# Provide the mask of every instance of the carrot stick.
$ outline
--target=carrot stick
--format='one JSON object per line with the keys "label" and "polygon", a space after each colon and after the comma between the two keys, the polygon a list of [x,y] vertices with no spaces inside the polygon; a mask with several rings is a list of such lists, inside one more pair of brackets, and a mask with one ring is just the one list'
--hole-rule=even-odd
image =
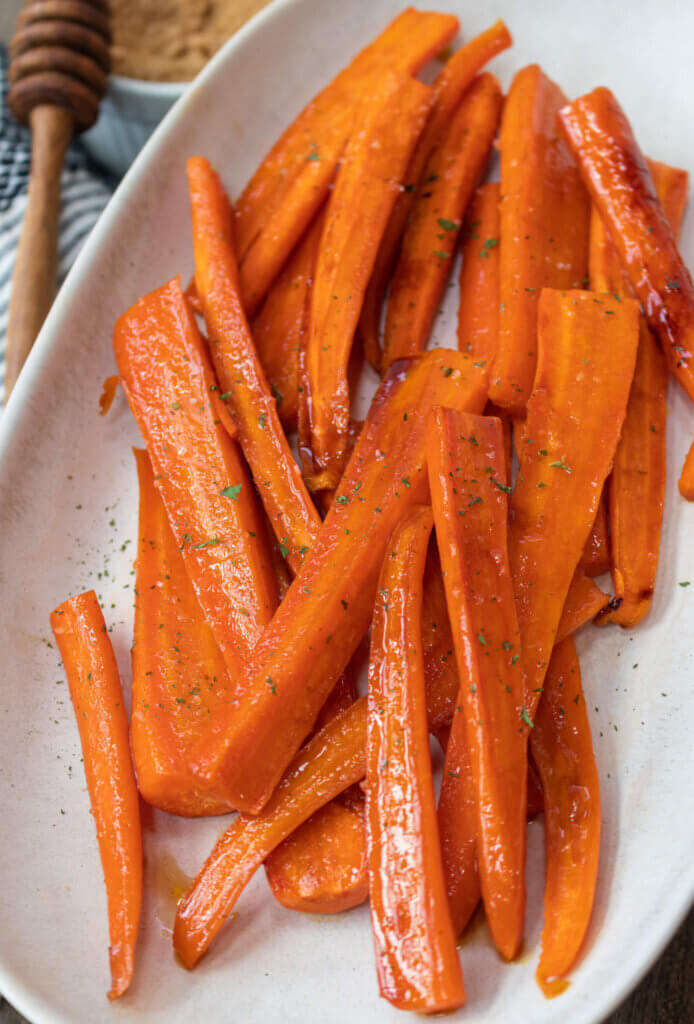
{"label": "carrot stick", "polygon": [[277,538],[286,547],[288,564],[296,572],[316,537],[320,524],[320,517],[305,487],[280,422],[276,405],[255,350],[238,292],[238,271],[232,243],[232,210],[218,178],[208,161],[195,156],[187,162],[192,211],[196,286],[211,339],[210,348],[220,384],[227,396],[242,447]]}
{"label": "carrot stick", "polygon": [[155,485],[151,463],[145,451],[135,450],[140,494],[139,531],[136,565],[134,642],[132,652],[133,694],[131,740],[139,791],[147,802],[171,813],[192,816],[224,813],[233,809],[225,799],[190,770],[190,752],[208,727],[210,719],[234,694],[222,654],[203,615],[187,573],[180,548],[169,526],[164,505]]}
{"label": "carrot stick", "polygon": [[541,955],[536,975],[538,983],[547,995],[557,994],[556,981],[566,975],[575,962],[584,940],[593,905],[598,868],[601,826],[601,804],[598,774],[593,751],[589,721],[581,685],[580,668],[573,640],[568,639],[555,647],[545,679],[543,695],[531,734],[531,750],[541,779],[544,797],[546,857],[545,910]]}
{"label": "carrot stick", "polygon": [[416,361],[398,364],[383,382],[374,399],[335,500],[323,524],[317,540],[270,625],[256,647],[244,679],[244,692],[234,710],[219,716],[195,757],[197,772],[212,779],[219,773],[231,803],[254,814],[264,806],[288,763],[311,728],[325,699],[368,627],[377,583],[378,567],[393,529],[407,509],[427,496],[425,426],[426,409],[433,403],[480,410],[484,385],[480,372],[463,353],[438,349]]}
{"label": "carrot stick", "polygon": [[589,200],[569,151],[558,133],[555,117],[566,100],[559,87],[546,76],[537,65],[530,65],[516,74],[505,103],[499,143],[501,152],[500,257],[500,314],[498,346],[490,380],[490,399],[521,416],[532,389],[537,357],[537,306],[542,287],[564,289],[581,287],[587,272]]}
{"label": "carrot stick", "polygon": [[512,44],[512,38],[504,22],[499,20],[459,50],[448,60],[432,85],[434,100],[430,117],[413,153],[405,178],[405,188],[397,199],[381,242],[363,304],[359,328],[367,359],[376,370],[380,369],[380,330],[381,310],[386,289],[395,265],[402,237],[414,203],[417,190],[423,179],[427,165],[432,153],[449,127],[449,123],[466,90],[487,62]]}
{"label": "carrot stick", "polygon": [[[666,361],[642,314],[640,318],[640,337],[635,371],[626,416],[611,475],[606,483],[611,539],[611,566],[617,606],[607,609],[598,619],[598,624],[615,622],[626,628],[636,625],[649,611],[654,590],[659,552],[666,479],[666,428],[668,372]],[[591,283],[608,288],[616,294],[634,294],[622,267],[615,248],[594,206],[591,227]],[[686,198],[687,172],[649,161],[650,171],[666,217],[677,236]]]}
{"label": "carrot stick", "polygon": [[500,185],[495,182],[482,185],[472,197],[463,227],[462,262],[459,280],[458,349],[468,353],[478,361],[483,361],[489,374],[496,353],[499,327],[499,215]]}
{"label": "carrot stick", "polygon": [[298,244],[281,272],[269,290],[262,307],[252,327],[253,340],[272,394],[275,398],[282,423],[287,428],[295,428],[297,420],[299,393],[299,350],[307,341],[311,289],[317,252],[323,226],[322,212],[314,220]]}
{"label": "carrot stick", "polygon": [[600,589],[591,577],[585,571],[580,562],[572,579],[557,630],[555,643],[559,643],[571,635],[584,625],[595,618],[610,602],[609,595]]}
{"label": "carrot stick", "polygon": [[394,359],[421,351],[425,348],[436,312],[451,269],[452,260],[464,212],[486,164],[496,132],[502,103],[501,89],[495,77],[484,72],[471,85],[451,118],[447,130],[431,154],[404,235],[390,290],[387,309],[383,345],[382,365],[386,369]]}
{"label": "carrot stick", "polygon": [[64,664],[80,736],[86,780],[98,841],[107,895],[109,919],[111,986],[108,996],[112,1001],[124,994],[132,980],[142,892],[142,846],[138,794],[130,754],[127,719],[116,660],[99,604],[94,591],[88,591],[65,601],[51,613],[50,622]]}
{"label": "carrot stick", "polygon": [[177,278],[140,300],[117,321],[114,333],[115,356],[129,403],[144,438],[173,533],[182,551],[184,562],[204,614],[221,649],[232,679],[236,680],[276,606],[276,584],[262,535],[256,499],[238,444],[231,440],[210,402],[214,380],[201,337]]}
{"label": "carrot stick", "polygon": [[354,112],[361,98],[387,68],[414,75],[452,39],[458,27],[457,17],[407,8],[325,88],[313,99],[273,146],[247,185],[237,203],[234,230],[241,270],[240,274],[245,309],[249,318],[258,309],[267,290],[298,241],[326,199],[340,158],[352,129]]}
{"label": "carrot stick", "polygon": [[[460,713],[454,714],[451,735],[454,739],[458,730],[469,748],[477,816],[477,852],[484,905],[494,941],[503,958],[514,959],[522,940],[525,900],[525,866],[527,730],[520,717],[524,699],[519,630],[507,551],[507,476],[501,420],[437,408],[430,417],[428,466],[432,503],[461,686],[458,698]],[[461,768],[449,743],[445,762],[442,789],[455,784]]]}
{"label": "carrot stick", "polygon": [[449,1011],[463,1005],[465,998],[461,969],[447,903],[438,832],[427,726],[421,635],[422,584],[426,554],[433,523],[431,509],[421,506],[413,508],[394,532],[382,567],[372,629],[367,722],[366,761],[367,798],[366,815],[370,902],[380,994],[398,1008],[429,1013]]}
{"label": "carrot stick", "polygon": [[526,677],[524,716],[526,723],[532,722],[569,586],[593,522],[603,483],[611,466],[623,422],[635,363],[638,338],[638,305],[632,300],[585,292],[562,292],[544,289],[540,298],[538,324],[538,363],[533,393],[528,403],[525,435],[519,447],[519,476],[512,496],[509,555],[516,596]]}
{"label": "carrot stick", "polygon": [[336,488],[345,465],[350,412],[347,366],[365,290],[385,226],[401,185],[414,144],[420,134],[431,105],[431,90],[402,73],[389,72],[363,101],[329,201],[322,235],[319,245],[312,293],[306,367],[308,425],[315,475],[308,480],[312,491]]}
{"label": "carrot stick", "polygon": [[610,567],[610,555],[607,528],[607,509],[604,490],[597,508],[596,517],[585,545],[581,560],[581,564],[587,575],[596,576],[608,571]]}
{"label": "carrot stick", "polygon": [[694,501],[694,441],[689,450],[679,478],[678,486],[680,494],[686,499],[690,501]]}

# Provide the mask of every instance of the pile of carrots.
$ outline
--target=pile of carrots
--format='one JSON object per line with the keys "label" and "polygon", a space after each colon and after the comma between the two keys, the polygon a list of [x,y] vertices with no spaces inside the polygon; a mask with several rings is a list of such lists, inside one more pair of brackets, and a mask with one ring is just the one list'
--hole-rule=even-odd
{"label": "pile of carrots", "polygon": [[[506,97],[485,63],[512,43],[501,21],[449,56],[430,87],[413,76],[450,43],[459,26],[455,17],[408,8],[319,93],[278,140],[233,206],[207,159],[188,160],[195,275],[185,292],[177,278],[142,298],[117,321],[113,341],[119,377],[146,446],[135,453],[140,490],[131,720],[129,724],[108,633],[94,592],[67,599],[51,616],[74,701],[108,893],[113,998],[125,992],[132,977],[142,889],[142,847],[137,796],[172,814],[195,816],[237,812],[178,906],[173,939],[180,960],[191,969],[216,936],[253,873],[264,864],[273,896],[290,909],[333,914],[370,899],[379,990],[395,1006],[429,1013],[454,1009],[466,1001],[457,941],[481,899],[494,943],[504,960],[518,956],[524,933],[526,821],[543,810],[546,845],[545,917],[537,979],[546,994],[557,994],[579,955],[591,915],[600,847],[600,790],[573,631],[590,621],[632,627],[647,615],[654,590],[664,498],[667,370],[694,399],[694,287],[675,242],[686,198],[687,172],[645,160],[614,95],[601,87],[571,103],[537,65],[519,70]],[[462,251],[457,349],[425,349],[458,248]],[[363,357],[383,376],[363,424],[351,420],[351,400]],[[446,752],[438,807],[432,776],[430,733]],[[481,184],[496,139],[501,155],[500,183]],[[691,451],[679,485],[684,497],[694,498],[694,456]],[[368,695],[359,697],[356,678],[368,657]],[[592,578],[609,569],[614,593],[604,593]],[[300,462],[294,458],[285,432],[297,430]]]}

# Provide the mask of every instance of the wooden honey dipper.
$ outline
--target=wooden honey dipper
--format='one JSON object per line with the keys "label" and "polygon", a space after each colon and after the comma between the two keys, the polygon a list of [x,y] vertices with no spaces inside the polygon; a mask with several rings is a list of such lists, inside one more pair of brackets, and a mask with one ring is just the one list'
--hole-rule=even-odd
{"label": "wooden honey dipper", "polygon": [[57,264],[57,234],[60,203],[60,178],[66,150],[73,135],[90,127],[97,118],[100,100],[105,93],[109,68],[109,12],[107,0],[27,0],[17,22],[15,34],[10,45],[9,105],[16,118],[31,127],[32,153],[27,205],[12,279],[7,336],[5,394],[7,400],[55,296]]}

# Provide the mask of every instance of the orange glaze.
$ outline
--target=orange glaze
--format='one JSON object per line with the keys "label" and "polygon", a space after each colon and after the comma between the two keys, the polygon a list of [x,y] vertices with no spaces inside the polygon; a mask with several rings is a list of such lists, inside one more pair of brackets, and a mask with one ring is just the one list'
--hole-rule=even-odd
{"label": "orange glaze", "polygon": [[103,386],[101,395],[99,399],[99,409],[100,415],[104,415],[108,413],[114,400],[118,385],[120,384],[120,377],[117,375],[112,375],[105,379]]}
{"label": "orange glaze", "polygon": [[471,200],[463,226],[462,261],[459,279],[458,348],[482,362],[489,375],[498,344],[499,314],[499,216],[500,184],[492,181],[479,187]]}

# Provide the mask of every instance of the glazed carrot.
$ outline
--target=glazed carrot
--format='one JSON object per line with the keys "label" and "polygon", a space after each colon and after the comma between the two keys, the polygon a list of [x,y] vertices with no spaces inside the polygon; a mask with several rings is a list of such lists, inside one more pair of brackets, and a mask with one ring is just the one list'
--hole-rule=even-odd
{"label": "glazed carrot", "polygon": [[585,571],[580,562],[572,579],[556,633],[555,643],[559,643],[587,623],[594,619],[611,601],[609,595],[600,589],[591,577]]}
{"label": "glazed carrot", "polygon": [[147,802],[171,813],[192,816],[224,813],[234,809],[213,788],[197,778],[190,769],[190,753],[221,705],[233,698],[233,688],[221,652],[203,615],[187,573],[179,545],[171,531],[161,497],[155,487],[152,465],[145,450],[135,450],[140,493],[139,532],[136,562],[134,642],[132,652],[133,679],[131,729],[132,749],[139,791]]}
{"label": "glazed carrot", "polygon": [[362,308],[359,327],[367,359],[376,370],[380,369],[380,330],[381,310],[386,289],[395,265],[402,237],[415,200],[417,190],[423,179],[430,156],[447,130],[452,116],[473,79],[489,60],[512,44],[512,38],[504,22],[499,20],[460,49],[448,60],[432,85],[434,100],[431,113],[410,161],[405,178],[405,188],[396,201],[380,246]]}
{"label": "glazed carrot", "polygon": [[694,501],[694,441],[689,450],[679,479],[678,486],[680,494],[689,501]]}
{"label": "glazed carrot", "polygon": [[327,197],[337,164],[352,129],[354,111],[363,95],[387,68],[414,75],[452,39],[458,27],[457,17],[407,8],[325,88],[311,101],[270,150],[245,188],[236,205],[234,231],[241,268],[242,291],[247,315],[252,316],[281,267]]}
{"label": "glazed carrot", "polygon": [[205,158],[195,157],[188,160],[187,168],[192,210],[196,286],[211,339],[210,348],[221,388],[226,393],[242,447],[276,536],[286,549],[288,564],[296,572],[317,535],[321,519],[305,487],[280,422],[278,411],[254,346],[238,292],[238,274],[232,239],[232,210],[216,174]]}
{"label": "glazed carrot", "polygon": [[608,571],[610,567],[610,557],[607,528],[607,509],[604,491],[598,504],[596,517],[585,545],[581,560],[581,565],[588,576],[596,576]]}
{"label": "glazed carrot", "polygon": [[233,712],[220,714],[196,755],[196,770],[206,778],[222,777],[229,800],[239,808],[256,814],[268,800],[285,767],[312,726],[326,697],[369,626],[380,563],[392,530],[408,508],[427,496],[425,425],[426,411],[430,404],[444,404],[454,408],[480,410],[485,386],[480,372],[464,354],[448,350],[434,350],[419,359],[395,365],[378,390],[335,499],[314,546],[255,650],[243,682],[244,692]]}
{"label": "glazed carrot", "polygon": [[219,840],[179,906],[174,927],[174,948],[187,968],[193,967],[220,929],[246,884],[275,847],[320,808],[349,786],[363,777],[365,768],[366,698],[361,698],[329,723],[297,753],[267,805],[257,817],[240,814]]}
{"label": "glazed carrot", "polygon": [[[615,622],[625,627],[635,626],[649,612],[656,578],[666,481],[666,432],[668,369],[664,355],[642,316],[640,320],[640,337],[635,371],[626,416],[611,475],[606,485],[608,501],[611,542],[611,565],[614,589],[619,606],[608,608],[597,620],[599,624]],[[605,286],[616,294],[633,294],[633,289],[625,275],[616,251],[594,206],[591,228],[591,283]],[[678,234],[686,196],[687,172],[649,161],[650,172],[665,215],[674,233]]]}
{"label": "glazed carrot", "polygon": [[366,840],[364,822],[364,796],[359,786],[355,786],[320,809],[276,848],[265,861],[266,876],[275,899],[289,909],[311,913],[332,914],[341,912],[363,903],[368,898],[368,877],[366,867]]}
{"label": "glazed carrot", "polygon": [[499,215],[500,187],[497,182],[483,184],[472,197],[463,226],[462,261],[459,279],[458,350],[467,352],[479,361],[484,360],[489,374],[496,353],[499,323]]}
{"label": "glazed carrot", "polygon": [[483,73],[473,82],[450,120],[447,130],[430,156],[404,235],[389,294],[383,342],[382,366],[386,369],[394,359],[413,354],[425,348],[436,312],[451,269],[452,260],[464,212],[486,164],[496,133],[502,102],[501,90],[496,79],[490,73]]}
{"label": "glazed carrot", "polygon": [[299,393],[299,349],[307,340],[310,296],[317,252],[323,225],[322,212],[315,219],[298,244],[268,293],[252,328],[253,340],[272,394],[276,398],[279,415],[285,428],[296,427]]}
{"label": "glazed carrot", "polygon": [[309,482],[312,491],[336,488],[345,465],[350,406],[347,378],[347,366],[365,290],[385,226],[399,190],[411,152],[424,124],[432,99],[431,90],[403,73],[388,72],[362,104],[330,197],[318,251],[311,300],[309,335],[306,359],[306,385],[308,389],[308,424],[315,476]]}
{"label": "glazed carrot", "polygon": [[589,200],[570,153],[558,132],[556,117],[565,100],[560,88],[545,75],[537,65],[530,65],[516,74],[505,102],[500,134],[501,170],[500,241],[500,312],[498,346],[490,381],[490,399],[521,416],[532,389],[537,357],[537,305],[542,287],[564,289],[580,287],[587,273]]}
{"label": "glazed carrot", "polygon": [[127,718],[116,660],[97,598],[92,590],[67,600],[51,613],[50,622],[65,669],[79,732],[88,792],[98,840],[106,888],[109,920],[111,985],[109,1000],[124,995],[132,980],[142,894],[142,846],[138,794],[130,755]]}
{"label": "glazed carrot", "polygon": [[531,734],[531,750],[541,779],[544,797],[546,857],[545,912],[541,954],[536,976],[542,990],[553,995],[552,983],[563,977],[574,964],[583,942],[592,911],[598,867],[601,829],[601,806],[599,780],[593,751],[589,721],[582,691],[580,668],[573,640],[568,639],[555,647],[545,679],[543,695]]}
{"label": "glazed carrot", "polygon": [[518,451],[519,474],[511,501],[511,524],[509,534],[509,556],[514,583],[526,676],[524,719],[532,722],[569,586],[594,520],[603,483],[611,467],[624,418],[635,363],[638,338],[638,305],[632,300],[588,292],[543,290],[538,307],[538,360],[534,389],[527,408],[526,430]]}
{"label": "glazed carrot", "polygon": [[563,108],[560,121],[569,144],[576,157],[586,184],[605,224],[644,311],[650,328],[658,339],[671,371],[692,400],[694,393],[694,284],[678,250],[674,232],[658,199],[651,175],[626,118],[614,95],[608,89],[599,88]]}
{"label": "glazed carrot", "polygon": [[399,1008],[428,1013],[449,1011],[463,1005],[465,996],[459,958],[447,903],[438,832],[426,714],[424,671],[421,644],[421,622],[424,567],[433,520],[430,508],[416,505],[393,533],[380,575],[372,629],[369,681],[366,753],[366,818],[370,903],[380,995]]}
{"label": "glazed carrot", "polygon": [[210,387],[216,387],[199,330],[176,279],[141,299],[117,321],[114,333],[114,351],[126,394],[145,441],[173,533],[182,551],[184,562],[204,614],[219,645],[232,678],[236,680],[276,606],[276,584],[262,535],[256,497],[238,445],[229,437],[210,404]]}
{"label": "glazed carrot", "polygon": [[[522,938],[525,901],[525,866],[527,729],[521,718],[524,695],[519,631],[507,550],[508,491],[502,427],[500,419],[438,409],[430,414],[428,468],[433,512],[461,685],[458,698],[460,713],[454,715],[451,734],[456,747],[467,744],[475,792],[477,848],[481,888],[488,922],[498,951],[508,960],[517,954]],[[449,742],[444,768],[442,790],[455,783],[462,769]],[[440,816],[441,828],[444,833],[447,820]],[[459,730],[462,742],[455,742]]]}

